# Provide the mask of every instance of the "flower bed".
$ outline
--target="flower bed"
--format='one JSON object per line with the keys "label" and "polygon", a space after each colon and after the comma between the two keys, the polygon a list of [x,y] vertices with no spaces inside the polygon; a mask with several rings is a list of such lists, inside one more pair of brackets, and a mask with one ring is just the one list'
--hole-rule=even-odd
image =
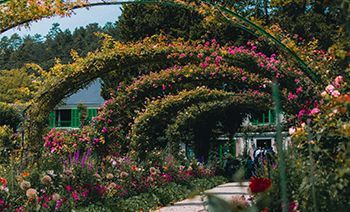
{"label": "flower bed", "polygon": [[[47,211],[63,211],[88,207],[92,205],[101,206],[107,210],[124,209],[133,211],[141,209],[148,210],[187,197],[191,192],[212,187],[225,181],[223,177],[214,177],[215,170],[207,168],[195,161],[186,160],[184,154],[176,157],[166,153],[155,154],[146,162],[140,162],[128,156],[118,156],[110,155],[102,158],[92,149],[70,151],[52,151],[52,147],[47,146],[47,150],[38,164],[19,173],[15,160],[10,167],[1,167],[0,190],[0,209],[10,211],[42,210]],[[67,136],[69,132],[63,132],[59,135]],[[66,141],[62,140],[63,146]]]}

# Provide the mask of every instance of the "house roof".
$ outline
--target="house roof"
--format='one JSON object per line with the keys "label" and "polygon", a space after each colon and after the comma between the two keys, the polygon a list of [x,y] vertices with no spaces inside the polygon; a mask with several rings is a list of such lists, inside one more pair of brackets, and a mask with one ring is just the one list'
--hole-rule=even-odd
{"label": "house roof", "polygon": [[89,84],[86,88],[81,89],[76,93],[70,96],[63,100],[63,103],[58,106],[57,108],[70,108],[75,106],[79,104],[80,103],[86,105],[84,106],[93,107],[97,107],[101,106],[104,102],[105,100],[101,97],[100,92],[101,94],[101,79],[97,79]]}

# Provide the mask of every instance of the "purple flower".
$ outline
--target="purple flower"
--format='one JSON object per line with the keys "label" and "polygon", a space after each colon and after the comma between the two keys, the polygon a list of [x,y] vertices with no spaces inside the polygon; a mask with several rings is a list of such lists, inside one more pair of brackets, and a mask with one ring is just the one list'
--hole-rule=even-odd
{"label": "purple flower", "polygon": [[93,164],[91,160],[88,166],[90,172],[91,171],[93,170]]}
{"label": "purple flower", "polygon": [[74,154],[74,161],[77,165],[79,161],[79,155],[80,153],[78,149]]}
{"label": "purple flower", "polygon": [[55,207],[55,211],[59,211],[59,210],[62,205],[63,201],[62,200],[58,200],[56,203]]}

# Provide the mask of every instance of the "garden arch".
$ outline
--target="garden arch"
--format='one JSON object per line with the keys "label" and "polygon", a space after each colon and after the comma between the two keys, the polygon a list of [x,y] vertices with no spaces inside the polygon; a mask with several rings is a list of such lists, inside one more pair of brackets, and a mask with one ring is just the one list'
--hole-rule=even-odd
{"label": "garden arch", "polygon": [[41,133],[47,125],[47,118],[51,110],[63,99],[68,95],[72,94],[102,75],[112,71],[117,71],[122,75],[134,75],[138,73],[137,70],[138,65],[153,64],[163,64],[166,60],[168,65],[186,63],[186,60],[175,60],[167,59],[168,54],[175,52],[180,53],[185,51],[185,47],[184,43],[175,41],[171,43],[161,39],[152,40],[154,39],[145,39],[144,41],[133,44],[131,48],[128,44],[123,44],[109,40],[103,45],[102,50],[94,53],[90,53],[86,58],[78,58],[73,63],[65,65],[57,64],[51,69],[59,75],[50,78],[45,82],[38,95],[35,96],[31,104],[28,108],[26,112],[28,116],[27,122],[29,141],[33,142],[41,138]]}
{"label": "garden arch", "polygon": [[[134,68],[135,62],[140,63],[147,63],[148,59],[161,58],[162,53],[161,49],[158,53],[147,58],[146,53],[139,55],[129,55],[125,52],[120,52],[120,55],[111,53],[112,57],[110,57],[106,54],[91,54],[80,64],[76,62],[72,64],[61,66],[61,69],[64,74],[54,80],[47,82],[47,90],[43,90],[39,95],[34,98],[33,102],[27,110],[27,114],[29,118],[28,124],[29,140],[31,141],[35,141],[40,138],[40,134],[44,127],[46,122],[46,117],[49,111],[67,95],[77,90],[102,74],[106,73],[113,70],[119,70],[123,67]],[[84,7],[107,4],[138,3],[168,3],[184,5],[195,9],[204,2],[207,5],[213,6],[225,13],[237,18],[245,24],[260,32],[266,37],[274,41],[279,46],[291,54],[293,58],[297,60],[302,65],[307,76],[313,81],[319,81],[316,74],[311,72],[302,60],[293,52],[264,30],[248,20],[231,11],[231,10],[217,3],[209,1],[198,2],[196,3],[184,1],[164,1],[132,1],[128,2],[112,1],[111,2],[91,3],[71,7],[67,9],[69,11],[73,9]],[[0,24],[1,32],[3,32],[18,25],[27,23],[33,20],[37,20],[46,17],[53,16],[55,12],[43,14],[13,23],[14,24]],[[128,47],[118,45],[124,50]],[[77,71],[68,73],[73,70],[79,70],[82,72]],[[133,62],[127,62],[128,59],[132,60]],[[113,64],[118,60],[120,60],[117,64]],[[112,58],[114,56],[117,58]]]}
{"label": "garden arch", "polygon": [[[144,114],[145,117],[139,117],[147,123],[147,118],[157,120],[151,120],[151,123],[155,121],[164,122],[162,128],[156,137],[150,137],[146,132],[138,136],[136,126],[133,127],[134,130],[131,136],[131,148],[138,151],[141,157],[143,157],[153,150],[158,150],[163,148],[168,144],[175,146],[180,142],[187,142],[181,139],[184,131],[188,133],[192,129],[196,130],[199,123],[207,130],[198,130],[202,133],[205,132],[204,136],[195,135],[195,144],[200,152],[205,153],[208,149],[208,143],[211,132],[217,121],[222,121],[230,117],[230,133],[234,134],[239,127],[245,114],[252,112],[267,110],[272,107],[271,95],[254,92],[236,93],[211,90],[203,88],[199,88],[198,90],[186,91],[178,95],[166,97],[158,103],[158,106],[164,106],[164,108],[156,109],[153,114],[160,114],[156,116]],[[199,95],[190,101],[192,99],[187,95],[195,94],[197,91]],[[135,125],[140,124],[140,119],[136,119]],[[158,120],[163,118],[168,117],[168,120]],[[262,105],[257,109],[256,104]],[[182,96],[186,99],[181,100]],[[172,103],[176,106],[171,107]],[[174,115],[173,118],[169,115]]]}
{"label": "garden arch", "polygon": [[[305,87],[310,83],[307,79],[303,79],[299,72],[293,72],[291,68],[287,66],[274,65],[274,63],[279,64],[283,64],[283,62],[277,61],[274,57],[270,58],[265,55],[257,54],[250,50],[240,48],[241,53],[235,53],[231,55],[224,54],[228,48],[235,52],[235,47],[228,47],[226,46],[215,50],[215,57],[210,56],[214,53],[209,52],[209,56],[204,55],[205,61],[210,57],[211,62],[204,67],[202,65],[193,64],[182,66],[177,66],[143,75],[135,80],[130,84],[118,90],[116,96],[110,99],[106,105],[102,109],[104,115],[101,120],[109,120],[108,126],[101,124],[105,127],[112,127],[117,124],[119,130],[121,125],[126,126],[125,131],[129,131],[128,124],[136,117],[136,112],[145,108],[144,100],[155,98],[160,98],[167,95],[176,93],[184,89],[192,89],[198,86],[206,86],[209,88],[221,89],[227,91],[236,91],[257,90],[269,93],[271,92],[271,86],[272,82],[277,75],[282,75],[279,79],[280,86],[283,90],[284,97],[288,96],[288,92],[296,92],[300,86]],[[217,62],[216,58],[220,58],[221,62]],[[316,90],[310,90],[311,93]],[[298,79],[298,83],[294,82]]]}

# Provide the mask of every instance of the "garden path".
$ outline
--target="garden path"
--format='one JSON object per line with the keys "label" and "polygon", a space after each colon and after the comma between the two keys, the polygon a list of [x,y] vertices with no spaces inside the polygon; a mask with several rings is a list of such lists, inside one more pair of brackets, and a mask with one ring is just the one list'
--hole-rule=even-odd
{"label": "garden path", "polygon": [[[218,195],[217,196],[228,201],[232,200],[232,198],[236,196],[240,196],[245,195],[243,196],[247,199],[249,198],[248,189],[247,191],[248,186],[248,182],[239,183],[237,182],[231,182],[233,183],[228,183],[220,185],[214,188],[208,190],[203,193]],[[159,212],[192,212],[207,211],[206,208],[206,199],[199,195],[198,195],[191,199],[186,199],[182,201],[175,203],[172,205],[165,207],[159,209]]]}

